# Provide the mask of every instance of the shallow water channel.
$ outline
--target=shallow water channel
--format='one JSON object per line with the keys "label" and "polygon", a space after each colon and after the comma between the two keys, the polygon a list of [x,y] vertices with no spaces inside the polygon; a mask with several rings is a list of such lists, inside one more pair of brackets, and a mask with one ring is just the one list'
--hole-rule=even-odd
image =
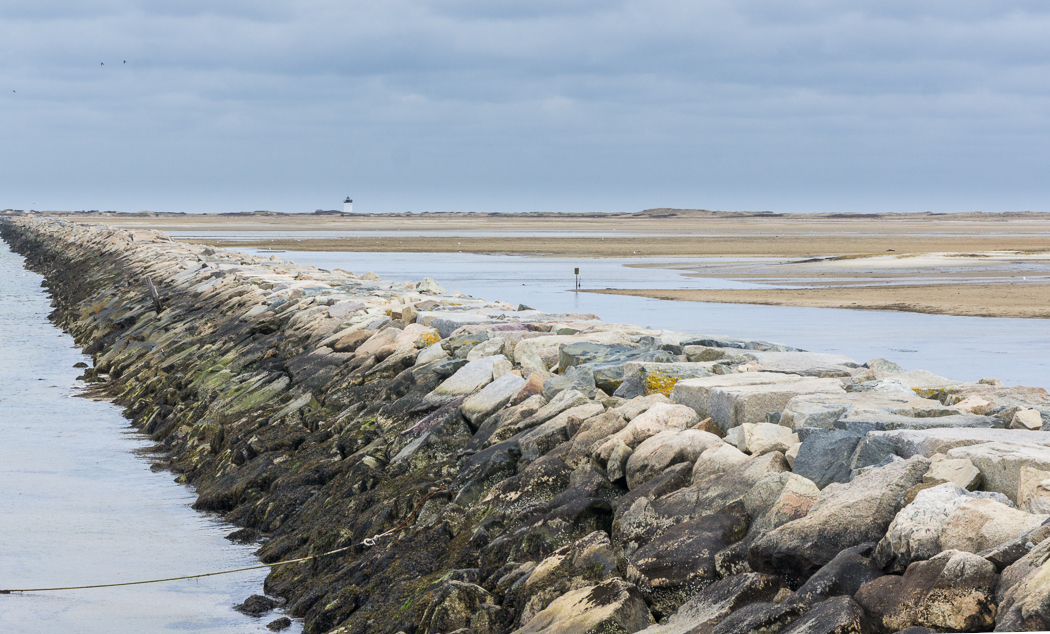
{"label": "shallow water channel", "polygon": [[[76,396],[82,387],[74,363],[91,360],[75,348],[71,337],[48,322],[49,300],[40,286],[41,276],[22,270],[21,259],[0,243],[0,589],[89,585],[168,577],[257,565],[252,547],[233,544],[223,537],[235,528],[189,507],[196,497],[189,488],[175,484],[170,471],[153,472],[143,452],[150,444],[145,436],[130,429],[117,406]],[[266,632],[265,625],[280,614],[254,619],[235,612],[231,606],[261,591],[266,568],[219,577],[117,588],[0,595],[0,633],[56,632],[109,634],[178,631],[235,633]],[[301,631],[297,623],[287,632]]]}
{"label": "shallow water channel", "polygon": [[[1049,320],[964,317],[900,312],[686,302],[573,292],[575,266],[580,268],[583,288],[740,288],[755,285],[729,280],[687,277],[688,269],[628,267],[624,264],[643,264],[649,259],[577,259],[455,253],[374,253],[281,251],[277,257],[330,270],[339,268],[358,273],[373,271],[385,279],[416,282],[427,275],[449,290],[549,311],[594,313],[606,321],[695,333],[774,341],[812,351],[844,354],[862,363],[874,358],[887,358],[909,369],[922,369],[956,380],[974,381],[984,377],[996,377],[1008,385],[1050,386],[1050,324]],[[653,262],[685,263],[661,257]],[[244,251],[267,254],[254,248]]]}

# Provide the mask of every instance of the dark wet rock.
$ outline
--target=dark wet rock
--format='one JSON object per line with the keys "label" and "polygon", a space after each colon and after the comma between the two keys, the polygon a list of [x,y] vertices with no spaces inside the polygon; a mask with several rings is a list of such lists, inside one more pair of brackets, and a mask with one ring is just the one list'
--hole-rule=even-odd
{"label": "dark wet rock", "polygon": [[806,516],[777,528],[756,539],[748,555],[752,569],[772,574],[781,574],[803,582],[843,550],[861,544],[881,540],[899,509],[900,499],[908,489],[920,482],[930,463],[925,458],[915,457],[861,474],[850,483],[829,485]]}
{"label": "dark wet rock", "polygon": [[449,579],[442,582],[428,593],[428,600],[419,625],[419,632],[449,632],[462,628],[470,628],[471,632],[495,633],[497,629],[497,607],[491,594],[481,587],[471,583]]}
{"label": "dark wet rock", "polygon": [[775,633],[781,631],[801,616],[802,610],[797,606],[765,602],[750,604],[732,613],[711,630],[711,634],[737,634],[743,632],[764,632]]}
{"label": "dark wet rock", "polygon": [[837,596],[815,605],[803,616],[781,631],[782,634],[867,634],[870,630],[867,617],[861,607],[850,596]]}
{"label": "dark wet rock", "polygon": [[633,553],[627,567],[627,579],[637,585],[648,597],[655,616],[661,618],[669,614],[690,596],[716,579],[715,554],[746,535],[747,523],[738,517],[729,515],[709,515],[699,519],[685,522],[667,528],[654,539]]}
{"label": "dark wet rock", "polygon": [[597,531],[555,551],[532,569],[521,583],[516,583],[506,595],[503,605],[505,609],[516,615],[516,621],[520,624],[527,623],[560,596],[573,589],[596,584],[618,576],[617,561],[606,532]]}
{"label": "dark wet rock", "polygon": [[277,602],[268,597],[260,595],[253,595],[242,603],[233,607],[237,611],[252,617],[259,617],[271,611],[277,606]]}
{"label": "dark wet rock", "polygon": [[781,580],[777,577],[755,573],[746,573],[716,581],[700,591],[692,597],[664,622],[644,630],[645,634],[708,634],[732,613],[752,603],[761,602],[770,602],[783,586]]}
{"label": "dark wet rock", "polygon": [[876,544],[868,542],[842,551],[810,577],[790,598],[789,602],[808,607],[838,596],[852,596],[866,583],[883,576],[883,572],[870,558]]}
{"label": "dark wet rock", "polygon": [[272,621],[266,625],[266,628],[271,631],[282,631],[291,627],[292,621],[287,617],[282,617]]}
{"label": "dark wet rock", "polygon": [[563,594],[514,633],[519,634],[572,634],[578,632],[618,632],[631,633],[640,631],[652,623],[652,617],[642,596],[634,586],[618,578],[614,578],[597,585],[585,587]]}
{"label": "dark wet rock", "polygon": [[914,563],[908,567],[903,576],[884,576],[867,583],[856,593],[855,598],[882,631],[893,632],[912,625],[952,631],[986,631],[994,625],[996,612],[995,591],[999,578],[990,562],[971,553],[948,550],[929,560]]}
{"label": "dark wet rock", "polygon": [[802,442],[792,468],[793,472],[809,479],[822,489],[832,483],[845,483],[850,481],[852,456],[863,436],[862,434],[840,430],[827,430],[809,434]]}
{"label": "dark wet rock", "polygon": [[1050,630],[1050,598],[1050,585],[1045,580],[1050,577],[1050,539],[1046,539],[1034,546],[1031,551],[1003,570],[996,592],[996,598],[999,604],[999,613],[997,617],[997,628],[1001,631],[1036,630]]}

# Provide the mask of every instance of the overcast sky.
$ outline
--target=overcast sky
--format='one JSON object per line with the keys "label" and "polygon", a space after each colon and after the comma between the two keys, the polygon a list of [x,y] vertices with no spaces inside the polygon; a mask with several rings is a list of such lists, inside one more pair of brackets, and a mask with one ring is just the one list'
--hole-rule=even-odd
{"label": "overcast sky", "polygon": [[299,0],[288,2],[257,0],[0,0],[0,208],[208,211],[335,209],[350,194],[358,211],[630,211],[663,206],[735,210],[867,212],[871,211],[1050,210],[1050,4],[1044,2],[894,1],[499,0]]}

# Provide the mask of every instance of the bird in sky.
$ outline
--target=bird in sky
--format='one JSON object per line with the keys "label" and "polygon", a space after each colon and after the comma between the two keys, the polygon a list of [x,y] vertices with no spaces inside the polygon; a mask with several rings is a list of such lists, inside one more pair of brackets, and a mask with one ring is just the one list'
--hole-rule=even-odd
{"label": "bird in sky", "polygon": [[100,63],[101,66],[104,66],[104,63]]}
{"label": "bird in sky", "polygon": [[127,63],[125,59],[123,62],[126,66],[126,62]]}

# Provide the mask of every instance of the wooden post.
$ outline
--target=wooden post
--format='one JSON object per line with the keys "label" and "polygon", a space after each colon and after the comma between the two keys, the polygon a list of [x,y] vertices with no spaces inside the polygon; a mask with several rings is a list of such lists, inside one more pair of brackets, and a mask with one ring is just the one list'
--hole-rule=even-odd
{"label": "wooden post", "polygon": [[576,277],[576,285],[575,287],[577,292],[580,288],[580,284],[579,277],[580,270],[578,266],[574,268],[574,273]]}
{"label": "wooden post", "polygon": [[162,303],[158,292],[150,277],[148,276],[145,278],[148,291],[155,306],[156,313],[159,314],[162,310]]}

